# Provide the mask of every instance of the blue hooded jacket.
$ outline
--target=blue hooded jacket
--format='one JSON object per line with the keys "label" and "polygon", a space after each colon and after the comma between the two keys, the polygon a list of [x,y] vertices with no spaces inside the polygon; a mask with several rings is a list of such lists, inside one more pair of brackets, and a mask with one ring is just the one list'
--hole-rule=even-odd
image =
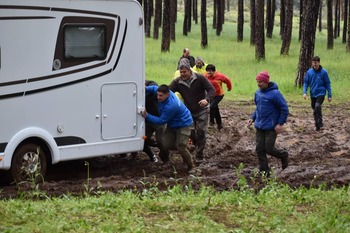
{"label": "blue hooded jacket", "polygon": [[310,88],[310,95],[313,99],[319,96],[325,96],[327,90],[328,94],[328,98],[332,98],[331,83],[328,74],[326,70],[320,66],[320,69],[316,71],[314,68],[310,68],[307,72],[304,80],[303,93],[304,94],[308,93],[307,92],[309,86]]}
{"label": "blue hooded jacket", "polygon": [[254,122],[255,129],[263,130],[274,130],[277,124],[283,125],[286,121],[289,113],[289,109],[286,101],[278,89],[278,85],[274,82],[270,82],[268,87],[262,90],[257,90],[255,94],[254,100],[256,105],[256,109],[253,113],[251,117]]}
{"label": "blue hooded jacket", "polygon": [[[193,121],[192,116],[190,112],[180,99],[171,91],[170,92],[169,97],[162,102],[158,102],[158,108],[160,116],[156,116],[149,114],[146,115],[146,121],[151,122],[149,123],[161,125],[167,124],[167,127],[176,129],[177,128],[187,127],[191,125]],[[148,92],[152,94],[156,94],[159,86],[147,86],[146,89],[146,93]]]}

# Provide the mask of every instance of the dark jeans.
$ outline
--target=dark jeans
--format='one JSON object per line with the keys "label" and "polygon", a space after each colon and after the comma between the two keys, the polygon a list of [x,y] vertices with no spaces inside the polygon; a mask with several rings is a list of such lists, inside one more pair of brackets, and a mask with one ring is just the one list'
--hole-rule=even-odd
{"label": "dark jeans", "polygon": [[206,137],[208,129],[209,110],[210,109],[206,108],[199,112],[200,113],[192,114],[192,116],[194,124],[195,135],[190,136],[196,138],[191,138],[194,143],[195,141],[196,151],[196,158],[200,160],[202,160],[204,156],[204,151],[206,143]]}
{"label": "dark jeans", "polygon": [[153,124],[146,122],[146,126],[145,133],[146,139],[144,142],[143,152],[144,152],[148,155],[151,160],[154,154],[154,153],[150,147],[150,145],[154,143],[152,143],[150,138],[152,137],[153,133],[155,133],[156,143],[157,141],[157,146],[160,147],[161,141],[161,137],[162,139],[165,129],[165,125],[159,125]]}
{"label": "dark jeans", "polygon": [[258,130],[257,128],[256,133],[256,150],[259,162],[259,169],[261,172],[265,172],[268,174],[270,173],[270,169],[268,165],[268,162],[266,154],[268,154],[277,158],[282,158],[289,154],[284,150],[275,148],[275,144],[277,136],[275,130]]}
{"label": "dark jeans", "polygon": [[213,123],[214,123],[214,118],[216,122],[217,124],[218,125],[222,125],[222,121],[220,111],[218,106],[222,99],[223,99],[224,95],[220,96],[215,96],[211,102],[210,103],[210,122]]}
{"label": "dark jeans", "polygon": [[313,115],[315,120],[315,124],[317,128],[319,128],[323,126],[322,109],[321,107],[324,101],[325,97],[326,96],[319,96],[315,98],[312,97],[311,100],[311,106],[314,111],[313,110]]}
{"label": "dark jeans", "polygon": [[188,151],[187,147],[191,131],[191,127],[186,127],[175,129],[169,128],[167,127],[163,136],[162,141],[161,139],[160,151],[159,155],[163,162],[165,163],[169,161],[169,150],[177,150],[181,155],[183,160],[187,165],[189,169],[193,168],[193,164],[192,157],[191,153]]}

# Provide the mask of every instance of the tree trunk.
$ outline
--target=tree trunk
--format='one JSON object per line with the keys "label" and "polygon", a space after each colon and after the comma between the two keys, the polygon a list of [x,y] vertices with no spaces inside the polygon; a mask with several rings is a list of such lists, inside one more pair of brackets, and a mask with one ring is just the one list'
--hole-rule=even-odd
{"label": "tree trunk", "polygon": [[333,17],[332,12],[333,0],[327,0],[327,49],[333,49],[334,44],[333,29]]}
{"label": "tree trunk", "polygon": [[282,37],[283,43],[282,41],[281,55],[289,55],[289,51],[291,42],[292,32],[293,14],[293,0],[285,0],[285,22],[284,31],[282,35]]}
{"label": "tree trunk", "polygon": [[340,20],[339,13],[339,0],[335,0],[334,11],[334,33],[333,35],[334,39],[338,38],[339,34],[338,34],[339,18]]}
{"label": "tree trunk", "polygon": [[251,28],[250,37],[250,45],[255,45],[255,33],[256,29],[255,24],[256,15],[255,4],[255,0],[250,0],[250,30]]}
{"label": "tree trunk", "polygon": [[155,8],[154,25],[153,38],[156,39],[160,38],[159,37],[159,29],[161,25],[162,15],[162,0],[156,0],[155,3]]}
{"label": "tree trunk", "polygon": [[347,36],[346,51],[348,53],[350,53],[350,8],[348,5],[348,19],[347,32]]}
{"label": "tree trunk", "polygon": [[311,60],[314,54],[315,38],[319,8],[320,0],[303,0],[303,22],[301,31],[302,31],[300,54],[299,57],[298,72],[297,77],[295,81],[296,86],[302,87],[304,81],[304,77],[306,72],[311,65]]}
{"label": "tree trunk", "polygon": [[322,30],[322,11],[323,5],[322,0],[320,2],[319,12],[318,23],[318,29],[320,33]]}
{"label": "tree trunk", "polygon": [[348,13],[349,4],[349,0],[344,0],[344,21],[343,28],[342,43],[346,43],[347,27],[348,23],[348,19],[349,11]]}
{"label": "tree trunk", "polygon": [[171,0],[164,0],[163,3],[163,14],[162,33],[162,39],[161,48],[161,52],[170,52],[170,12],[170,1],[173,1]]}
{"label": "tree trunk", "polygon": [[193,0],[192,3],[193,19],[196,25],[197,23],[198,25],[198,4],[197,0]]}
{"label": "tree trunk", "polygon": [[273,33],[274,25],[275,14],[276,4],[275,0],[267,0],[266,3],[266,37],[268,38],[272,38]]}
{"label": "tree trunk", "polygon": [[175,23],[176,25],[176,20],[177,10],[176,12],[177,6],[177,0],[171,0],[170,3],[170,35],[171,40],[175,42],[176,40],[176,30]]}
{"label": "tree trunk", "polygon": [[282,39],[283,37],[283,35],[285,23],[285,11],[286,13],[285,6],[285,0],[281,0],[280,3],[280,34]]}
{"label": "tree trunk", "polygon": [[265,47],[264,43],[265,43],[264,37],[265,39],[264,32],[264,0],[256,0],[256,26],[255,31],[256,29],[255,44],[255,56],[256,60],[264,60],[265,58]]}
{"label": "tree trunk", "polygon": [[237,42],[242,42],[243,40],[243,34],[244,18],[244,14],[243,9],[244,11],[244,4],[243,0],[238,0],[238,8],[237,31]]}
{"label": "tree trunk", "polygon": [[144,11],[145,28],[145,37],[149,38],[150,37],[151,23],[151,15],[149,1],[147,1],[145,0],[144,3],[143,7]]}
{"label": "tree trunk", "polygon": [[217,0],[217,19],[216,34],[217,36],[221,36],[220,35],[222,31],[222,27],[223,23],[222,18],[223,20],[222,14],[224,13],[224,9],[221,8],[223,8],[222,1],[225,1],[223,0]]}
{"label": "tree trunk", "polygon": [[207,9],[206,0],[202,0],[201,3],[201,47],[203,48],[207,48],[208,44],[207,26],[206,15],[206,13]]}
{"label": "tree trunk", "polygon": [[218,16],[217,11],[217,5],[219,0],[214,0],[213,3],[213,23],[212,25],[213,29],[216,29],[217,23],[217,14]]}
{"label": "tree trunk", "polygon": [[304,18],[303,16],[304,0],[300,0],[300,6],[299,13],[300,11],[299,15],[300,13],[299,18],[299,41],[301,40],[302,34],[301,36],[302,30],[303,18]]}
{"label": "tree trunk", "polygon": [[183,30],[183,35],[186,36],[187,36],[189,31],[190,31],[189,27],[190,23],[189,23],[191,20],[191,0],[184,0],[185,5],[184,6],[184,13]]}

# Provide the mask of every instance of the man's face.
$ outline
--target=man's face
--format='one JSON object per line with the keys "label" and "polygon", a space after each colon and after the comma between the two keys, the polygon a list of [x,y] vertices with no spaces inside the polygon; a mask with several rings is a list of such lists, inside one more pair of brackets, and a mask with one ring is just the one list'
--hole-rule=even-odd
{"label": "man's face", "polygon": [[258,80],[257,79],[257,84],[259,89],[262,90],[268,87],[268,83]]}
{"label": "man's face", "polygon": [[157,96],[158,102],[162,102],[166,100],[168,98],[169,94],[169,93],[166,94],[162,92],[157,92]]}
{"label": "man's face", "polygon": [[312,67],[316,70],[318,70],[320,65],[320,62],[318,61],[312,61]]}
{"label": "man's face", "polygon": [[198,68],[202,68],[203,64],[201,61],[197,61],[196,64],[197,69]]}
{"label": "man's face", "polygon": [[215,72],[211,70],[207,70],[206,73],[209,75],[207,76],[211,76],[210,77],[214,75]]}
{"label": "man's face", "polygon": [[183,55],[185,57],[189,57],[190,55],[190,51],[188,50],[186,50]]}
{"label": "man's face", "polygon": [[186,80],[190,79],[191,75],[191,71],[186,68],[183,68],[178,71],[180,71],[180,75],[182,80]]}

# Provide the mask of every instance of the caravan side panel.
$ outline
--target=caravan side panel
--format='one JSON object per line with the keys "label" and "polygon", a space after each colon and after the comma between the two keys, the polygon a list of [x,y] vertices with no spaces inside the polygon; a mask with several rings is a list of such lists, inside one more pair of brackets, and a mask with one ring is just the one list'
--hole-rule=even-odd
{"label": "caravan side panel", "polygon": [[11,165],[12,155],[23,141],[40,141],[49,149],[52,162],[138,151],[143,149],[144,119],[139,113],[144,106],[144,74],[145,70],[143,16],[142,9],[136,1],[96,1],[62,0],[28,1],[0,0],[0,109],[4,112],[0,116],[0,169],[9,169]]}

